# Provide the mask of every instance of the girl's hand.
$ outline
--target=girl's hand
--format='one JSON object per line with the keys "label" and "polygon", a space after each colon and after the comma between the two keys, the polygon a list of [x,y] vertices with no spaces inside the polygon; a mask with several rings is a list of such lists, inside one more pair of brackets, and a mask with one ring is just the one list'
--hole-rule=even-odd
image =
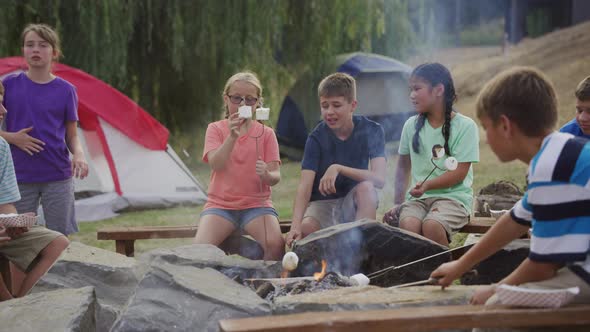
{"label": "girl's hand", "polygon": [[400,205],[394,205],[389,211],[384,214],[383,218],[383,222],[390,225],[395,222],[399,223],[398,216],[399,218],[398,211]]}
{"label": "girl's hand", "polygon": [[230,114],[229,118],[230,136],[235,139],[235,138],[239,137],[240,133],[240,130],[241,126],[245,120],[246,119],[241,119],[240,120],[239,115],[236,111],[236,113]]}
{"label": "girl's hand", "polygon": [[262,178],[264,178],[268,173],[268,167],[266,163],[263,160],[259,159],[256,162],[256,174]]}
{"label": "girl's hand", "polygon": [[487,286],[478,288],[474,293],[470,301],[470,304],[475,305],[481,305],[485,304],[488,299],[495,294],[496,285],[490,285],[492,286]]}
{"label": "girl's hand", "polygon": [[29,127],[10,134],[10,143],[16,146],[28,154],[32,156],[34,153],[38,153],[44,150],[43,147],[46,144],[42,141],[27,134],[32,131],[33,127]]}
{"label": "girl's hand", "polygon": [[75,178],[83,179],[88,175],[89,169],[88,170],[88,165],[83,155],[74,154],[72,161],[72,173]]}
{"label": "girl's hand", "polygon": [[416,184],[416,186],[412,189],[410,191],[410,195],[417,198],[421,197],[426,191],[428,191],[427,182],[420,182]]}
{"label": "girl's hand", "polygon": [[292,244],[295,242],[293,241],[297,241],[302,238],[302,233],[300,229],[299,228],[295,228],[292,226],[286,237],[286,244],[288,247],[292,247]]}
{"label": "girl's hand", "polygon": [[321,179],[319,185],[319,190],[322,195],[326,196],[330,194],[336,194],[335,182],[337,177],[339,173],[339,164],[334,164],[329,166],[324,175]]}

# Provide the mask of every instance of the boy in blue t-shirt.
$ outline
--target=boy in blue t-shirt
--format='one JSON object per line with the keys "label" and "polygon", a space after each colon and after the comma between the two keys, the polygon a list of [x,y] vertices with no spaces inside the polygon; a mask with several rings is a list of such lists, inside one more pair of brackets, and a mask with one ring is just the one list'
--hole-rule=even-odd
{"label": "boy in blue t-shirt", "polygon": [[[590,303],[590,141],[570,134],[553,131],[557,118],[557,99],[551,83],[537,69],[518,67],[499,74],[483,88],[476,103],[477,115],[486,131],[487,141],[493,151],[503,163],[517,159],[529,164],[527,180],[528,188],[524,196],[510,212],[501,217],[476,245],[458,260],[443,264],[430,275],[439,278],[439,283],[445,288],[471,268],[532,228],[530,254],[515,271],[498,283],[529,288],[552,289],[579,287],[580,292],[573,300],[577,303]],[[493,304],[498,302],[495,294],[496,284],[476,291],[470,302],[474,304]]]}
{"label": "boy in blue t-shirt", "polygon": [[560,130],[560,132],[570,133],[576,136],[580,136],[585,138],[590,139],[590,75],[580,82],[575,91],[576,101],[576,117],[564,125]]}
{"label": "boy in blue t-shirt", "polygon": [[305,145],[301,176],[294,203],[291,229],[287,236],[287,245],[291,246],[292,242],[322,228],[345,222],[366,218],[375,219],[378,200],[376,189],[384,187],[386,164],[384,150],[384,131],[379,124],[361,116],[353,116],[357,105],[356,96],[356,84],[354,78],[344,73],[336,73],[328,76],[321,81],[318,88],[322,120],[309,136]]}

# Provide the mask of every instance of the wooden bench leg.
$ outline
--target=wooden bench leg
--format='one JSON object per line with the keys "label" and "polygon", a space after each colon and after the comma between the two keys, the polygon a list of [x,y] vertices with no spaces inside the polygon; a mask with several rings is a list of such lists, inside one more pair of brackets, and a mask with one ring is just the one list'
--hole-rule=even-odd
{"label": "wooden bench leg", "polygon": [[5,284],[8,291],[12,294],[12,277],[10,265],[10,261],[7,259],[2,255],[0,255],[0,270],[1,276]]}
{"label": "wooden bench leg", "polygon": [[116,240],[116,252],[120,254],[122,254],[129,257],[134,257],[134,244],[135,240]]}

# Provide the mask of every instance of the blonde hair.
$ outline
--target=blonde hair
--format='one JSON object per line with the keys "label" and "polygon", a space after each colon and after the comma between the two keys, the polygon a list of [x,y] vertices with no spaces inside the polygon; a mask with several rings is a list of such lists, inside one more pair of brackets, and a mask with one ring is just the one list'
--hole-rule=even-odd
{"label": "blonde hair", "polygon": [[524,134],[531,137],[545,135],[546,131],[554,129],[557,121],[557,99],[555,91],[551,83],[542,72],[534,68],[528,67],[515,67],[499,74],[485,85],[479,95],[476,102],[477,118],[488,117],[495,125],[502,114],[515,123]]}
{"label": "blonde hair", "polygon": [[339,73],[334,73],[326,77],[319,83],[318,90],[318,97],[345,97],[348,102],[351,102],[356,99],[356,83],[355,79],[351,76],[345,73],[337,72]]}
{"label": "blonde hair", "polygon": [[[227,80],[222,93],[222,98],[228,95],[230,89],[232,85],[236,82],[240,81],[252,84],[256,88],[257,92],[258,103],[261,107],[263,104],[263,95],[262,97],[263,89],[261,84],[256,74],[252,72],[248,71],[242,71],[244,72],[239,72],[233,75]],[[229,117],[229,111],[225,102],[223,106],[224,112],[224,117],[227,118]]]}
{"label": "blonde hair", "polygon": [[588,76],[579,83],[576,89],[575,94],[576,98],[581,101],[586,101],[590,100],[590,76]]}
{"label": "blonde hair", "polygon": [[3,96],[5,92],[5,89],[1,81],[0,82],[0,95]]}
{"label": "blonde hair", "polygon": [[51,26],[44,24],[28,24],[24,29],[21,35],[21,43],[24,47],[25,37],[30,32],[34,32],[45,41],[49,43],[52,47],[56,55],[53,60],[56,61],[63,56],[61,49],[60,39],[57,33]]}

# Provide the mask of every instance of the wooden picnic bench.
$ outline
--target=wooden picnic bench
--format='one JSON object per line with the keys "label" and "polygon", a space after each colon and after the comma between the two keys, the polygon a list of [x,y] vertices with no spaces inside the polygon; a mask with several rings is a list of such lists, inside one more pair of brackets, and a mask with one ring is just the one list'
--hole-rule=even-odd
{"label": "wooden picnic bench", "polygon": [[[97,240],[115,240],[116,252],[130,257],[134,257],[134,246],[136,240],[151,239],[188,238],[194,237],[197,231],[197,225],[188,225],[184,226],[135,226],[129,227],[121,226],[100,228],[97,232]],[[465,226],[459,231],[463,233],[484,233],[494,224],[495,218],[479,217],[475,217]],[[280,220],[281,233],[286,233],[290,230],[291,220]]]}
{"label": "wooden picnic bench", "polygon": [[364,331],[379,332],[404,331],[434,331],[450,329],[487,328],[573,326],[590,326],[590,305],[569,306],[557,309],[523,308],[513,308],[505,306],[460,305],[450,306],[412,307],[393,309],[364,311],[315,312],[236,319],[220,320],[220,331],[227,332],[282,332],[286,331],[301,332],[317,332],[324,331],[341,332]]}

